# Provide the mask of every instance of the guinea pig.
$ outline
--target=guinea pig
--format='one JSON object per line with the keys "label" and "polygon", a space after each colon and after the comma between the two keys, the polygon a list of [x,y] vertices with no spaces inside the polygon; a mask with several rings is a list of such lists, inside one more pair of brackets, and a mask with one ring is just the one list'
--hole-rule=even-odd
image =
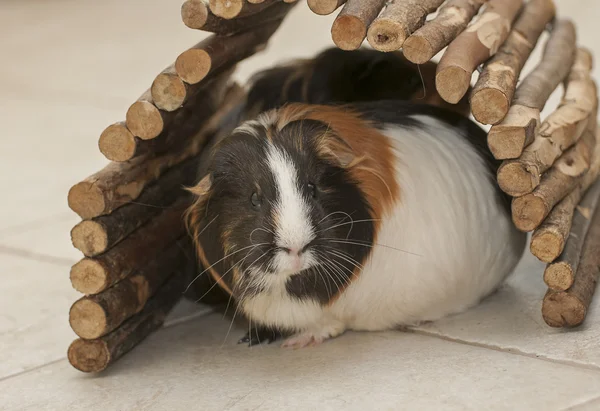
{"label": "guinea pig", "polygon": [[436,320],[472,307],[502,284],[523,255],[526,237],[511,222],[508,198],[498,189],[494,179],[498,164],[487,151],[485,132],[466,117],[438,107],[403,101],[379,101],[340,106],[291,104],[267,112],[241,125],[215,147],[207,173],[191,191],[197,196],[187,218],[201,262],[215,281],[234,298],[239,311],[262,328],[292,333],[282,346],[301,347],[317,344],[350,330],[365,331],[385,330]]}

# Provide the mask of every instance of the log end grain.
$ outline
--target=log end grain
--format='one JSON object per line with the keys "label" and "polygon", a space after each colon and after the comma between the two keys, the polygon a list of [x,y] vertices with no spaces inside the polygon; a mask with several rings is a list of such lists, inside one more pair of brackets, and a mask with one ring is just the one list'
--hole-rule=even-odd
{"label": "log end grain", "polygon": [[228,19],[232,19],[239,15],[242,10],[244,4],[244,0],[210,0],[209,5],[211,11],[216,15],[223,18]]}
{"label": "log end grain", "polygon": [[86,339],[93,339],[101,337],[107,328],[107,314],[100,304],[92,300],[86,298],[82,298],[74,303],[71,308],[69,314],[69,322],[74,332],[80,337]]}
{"label": "log end grain", "polygon": [[565,291],[569,289],[573,284],[575,274],[571,266],[564,261],[560,261],[547,266],[544,272],[544,280],[548,287],[554,290]]}
{"label": "log end grain", "polygon": [[105,228],[98,222],[90,220],[84,220],[74,227],[71,232],[71,238],[73,246],[80,251],[86,256],[91,257],[103,253],[108,247],[108,237]]}
{"label": "log end grain", "polygon": [[546,323],[552,327],[573,327],[581,324],[585,318],[587,309],[578,298],[565,292],[555,292],[549,291],[544,298],[542,306],[542,315]]}
{"label": "log end grain", "polygon": [[328,15],[334,12],[341,4],[341,0],[308,0],[308,5],[311,10],[316,14],[321,15]]}
{"label": "log end grain", "polygon": [[97,261],[89,258],[85,258],[72,266],[70,274],[70,279],[73,287],[78,291],[85,294],[95,294],[103,290],[107,285],[107,274],[105,268]]}
{"label": "log end grain", "polygon": [[534,233],[531,240],[530,247],[531,253],[542,262],[549,263],[553,262],[563,251],[565,244],[561,236],[555,234],[547,231],[540,233]]}
{"label": "log end grain", "polygon": [[385,18],[379,18],[372,23],[367,32],[367,38],[370,45],[376,50],[384,52],[389,52],[399,50],[403,45],[408,35],[407,29],[400,22]]}
{"label": "log end grain", "polygon": [[131,105],[126,114],[126,120],[127,128],[136,136],[142,139],[152,139],[158,136],[164,128],[164,122],[161,114],[159,110],[155,105],[148,101],[138,101]]}
{"label": "log end grain", "polygon": [[423,64],[429,61],[436,53],[436,52],[429,40],[426,37],[413,34],[407,38],[403,45],[403,55],[410,61],[416,64]]}
{"label": "log end grain", "polygon": [[472,74],[457,66],[449,66],[437,72],[436,77],[436,88],[441,97],[448,103],[455,104],[459,102],[465,95],[469,88]]}
{"label": "log end grain", "polygon": [[68,349],[68,361],[78,370],[89,373],[102,371],[107,367],[110,361],[110,353],[105,343],[100,340],[87,340],[77,339],[71,343]]}
{"label": "log end grain", "polygon": [[505,126],[499,125],[491,128],[488,134],[488,146],[494,157],[499,160],[514,159],[519,157],[523,151],[524,147],[533,140],[538,123],[536,120],[532,119],[526,126]]}
{"label": "log end grain", "polygon": [[211,70],[212,62],[211,56],[204,50],[200,49],[190,49],[180,54],[176,60],[175,65],[175,69],[180,78],[184,81],[190,84],[196,84],[203,80]]}
{"label": "log end grain", "polygon": [[539,174],[531,173],[524,164],[518,161],[509,161],[502,164],[499,168],[497,174],[497,180],[500,187],[503,191],[513,197],[519,197],[531,192],[539,185],[540,179]]}
{"label": "log end grain", "polygon": [[510,101],[507,95],[499,89],[491,88],[483,88],[473,93],[470,99],[472,114],[477,121],[483,124],[496,124],[502,121],[508,112],[510,104]]}
{"label": "log end grain", "polygon": [[69,190],[68,197],[68,206],[83,219],[91,218],[101,214],[105,211],[106,204],[103,191],[91,182],[84,181],[75,185]]}
{"label": "log end grain", "polygon": [[182,79],[178,75],[170,73],[160,73],[155,79],[151,87],[151,92],[154,102],[158,108],[167,111],[174,111],[180,108],[183,104],[187,96],[187,89]]}
{"label": "log end grain", "polygon": [[202,0],[188,0],[183,3],[181,10],[181,14],[182,20],[187,27],[194,29],[200,29],[206,24],[208,17],[209,12],[205,2]]}
{"label": "log end grain", "polygon": [[336,45],[340,49],[349,51],[356,50],[361,46],[367,34],[367,28],[362,20],[355,16],[351,15],[343,15],[336,18],[332,26],[331,31],[332,39]]}
{"label": "log end grain", "polygon": [[515,225],[520,231],[527,232],[532,231],[540,225],[549,212],[543,199],[532,194],[527,194],[527,195],[513,199],[511,206],[512,210],[512,218]]}
{"label": "log end grain", "polygon": [[119,123],[107,127],[101,134],[98,144],[100,150],[106,158],[112,161],[121,162],[126,161],[134,157],[137,145],[134,136],[127,128],[125,124]]}

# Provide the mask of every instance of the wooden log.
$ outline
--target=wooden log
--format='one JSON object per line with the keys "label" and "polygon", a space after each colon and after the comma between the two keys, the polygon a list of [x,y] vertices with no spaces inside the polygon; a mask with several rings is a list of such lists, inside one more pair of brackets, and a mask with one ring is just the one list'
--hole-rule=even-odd
{"label": "wooden log", "polygon": [[210,74],[231,66],[263,49],[265,44],[281,24],[281,20],[266,24],[260,28],[247,33],[224,37],[215,35],[208,38],[180,54],[177,58],[175,64],[175,71],[184,82],[192,85],[200,82]]}
{"label": "wooden log", "polygon": [[176,273],[160,289],[154,297],[150,299],[142,311],[126,321],[118,328],[112,332],[98,339],[90,340],[78,339],[72,342],[68,350],[68,359],[71,365],[82,372],[100,372],[119,359],[142,341],[154,331],[161,327],[170,311],[180,299],[186,282],[186,276],[181,273]]}
{"label": "wooden log", "polygon": [[556,10],[553,0],[530,0],[525,6],[515,23],[508,37],[499,50],[485,65],[474,88],[470,98],[472,113],[476,120],[484,124],[496,124],[502,120],[508,112],[516,87],[519,76],[527,60],[537,43],[538,39],[547,25],[555,17]]}
{"label": "wooden log", "polygon": [[76,225],[71,232],[71,238],[73,245],[87,257],[92,257],[102,254],[113,247],[133,232],[165,209],[171,206],[184,193],[183,187],[188,186],[194,182],[196,178],[198,163],[195,156],[170,169],[154,183],[150,184],[134,202],[119,208],[110,214],[83,221]]}
{"label": "wooden log", "polygon": [[187,207],[191,204],[189,196],[182,196],[172,205],[156,216],[149,222],[132,233],[116,247],[95,258],[86,257],[77,263],[71,268],[70,277],[72,285],[76,290],[87,295],[100,293],[119,281],[127,277],[144,264],[150,256],[159,254],[185,233],[185,226],[183,220],[183,215]]}
{"label": "wooden log", "polygon": [[331,30],[332,39],[336,46],[343,50],[356,50],[361,46],[367,35],[368,28],[378,15],[386,3],[386,0],[347,0],[341,11],[334,21]]}
{"label": "wooden log", "polygon": [[551,212],[540,227],[533,232],[530,248],[532,254],[542,261],[548,263],[555,261],[563,251],[569,235],[576,208],[580,202],[583,195],[597,178],[600,167],[600,144],[597,143],[593,163],[589,171],[585,176],[581,183],[572,192],[553,208]]}
{"label": "wooden log", "polygon": [[469,88],[472,74],[479,65],[494,55],[509,35],[511,25],[523,4],[523,0],[490,0],[486,8],[476,21],[464,31],[450,44],[440,60],[436,76],[436,87],[441,96],[450,103],[456,103],[463,97]]}
{"label": "wooden log", "polygon": [[100,151],[104,154],[106,158],[112,161],[126,161],[135,156],[137,149],[136,137],[128,130],[124,121],[110,125],[102,132],[98,143]]}
{"label": "wooden log", "polygon": [[571,192],[582,180],[586,173],[590,168],[590,164],[596,145],[596,140],[593,133],[586,133],[577,144],[563,154],[550,170],[544,174],[538,187],[531,193],[512,199],[512,219],[517,228],[523,231],[531,231],[535,229],[543,222],[555,205]]}
{"label": "wooden log", "polygon": [[240,18],[252,15],[270,6],[279,1],[280,0],[265,0],[259,3],[251,3],[244,0],[209,0],[209,7],[213,14],[224,19],[229,19]]}
{"label": "wooden log", "polygon": [[83,297],[75,302],[71,307],[69,314],[69,321],[72,329],[80,337],[86,339],[94,339],[99,338],[113,331],[126,320],[141,311],[148,300],[170,276],[180,274],[190,258],[194,258],[194,251],[188,236],[184,234],[183,238],[176,242],[163,253],[159,254],[148,264],[139,268],[136,273],[111,287],[99,294]]}
{"label": "wooden log", "polygon": [[179,109],[187,99],[190,93],[188,86],[178,75],[173,64],[158,75],[153,82],[150,89],[153,100],[157,108],[166,111],[173,111]]}
{"label": "wooden log", "polygon": [[250,14],[244,17],[238,17],[234,19],[225,19],[214,14],[210,10],[206,1],[202,0],[186,0],[183,4],[181,10],[182,20],[187,27],[221,35],[227,35],[238,34],[242,32],[246,32],[261,26],[266,23],[282,19],[287,13],[291,6],[286,2],[266,3],[262,2],[266,7],[253,7],[251,11],[255,14]]}
{"label": "wooden log", "polygon": [[583,247],[581,258],[573,284],[568,291],[558,291],[548,290],[542,304],[542,314],[545,321],[551,327],[573,327],[582,324],[586,317],[590,303],[596,290],[598,279],[600,275],[600,208],[597,208],[592,219]]}
{"label": "wooden log", "polygon": [[427,22],[408,37],[404,42],[402,46],[405,57],[410,61],[417,64],[424,64],[430,60],[460,34],[465,30],[469,23],[478,12],[482,5],[489,0],[450,0],[441,6],[436,17]]}
{"label": "wooden log", "polygon": [[590,224],[591,219],[595,212],[600,198],[600,181],[597,181],[586,193],[581,202],[574,211],[568,237],[564,249],[558,259],[547,266],[544,272],[544,280],[548,287],[554,290],[568,290],[573,284],[576,272],[579,265],[582,249]]}
{"label": "wooden log", "polygon": [[373,22],[370,26],[367,32],[367,38],[369,43],[374,49],[385,52],[399,50],[409,36],[424,24],[427,15],[435,11],[445,0],[404,0],[389,2],[381,14]]}
{"label": "wooden log", "polygon": [[129,107],[126,114],[126,124],[128,129],[137,137],[144,140],[148,140],[158,137],[169,125],[176,114],[172,112],[166,112],[157,108],[153,101],[150,88],[138,99],[138,100]]}
{"label": "wooden log", "polygon": [[142,157],[123,163],[110,163],[103,169],[75,185],[69,190],[68,199],[69,207],[83,219],[89,219],[110,213],[118,208],[135,200],[139,197],[145,187],[155,181],[170,168],[197,154],[214,131],[221,126],[221,122],[225,119],[232,108],[243,100],[245,94],[242,88],[234,85],[229,91],[222,106],[203,126],[200,130],[191,137],[180,147],[176,147],[164,154],[148,157]]}
{"label": "wooden log", "polygon": [[346,0],[308,0],[308,5],[311,10],[316,14],[321,15],[327,15],[331,14],[341,6],[346,3]]}
{"label": "wooden log", "polygon": [[[503,191],[512,196],[522,196],[532,191],[539,185],[541,176],[561,156],[564,151],[572,146],[579,140],[589,120],[595,120],[597,93],[596,86],[591,76],[592,62],[591,54],[585,49],[580,49],[570,74],[566,81],[566,91],[558,108],[545,119],[534,139],[533,143],[525,148],[518,159],[504,161],[498,171],[498,182]],[[596,128],[592,123],[592,129]]]}
{"label": "wooden log", "polygon": [[540,125],[540,113],[543,109],[549,97],[563,79],[567,76],[575,58],[576,42],[576,34],[574,24],[567,20],[560,20],[555,24],[545,48],[541,62],[522,81],[516,90],[512,104],[506,116],[501,122],[490,129],[488,136],[488,145],[495,158],[500,160],[518,158],[525,147],[532,143]]}

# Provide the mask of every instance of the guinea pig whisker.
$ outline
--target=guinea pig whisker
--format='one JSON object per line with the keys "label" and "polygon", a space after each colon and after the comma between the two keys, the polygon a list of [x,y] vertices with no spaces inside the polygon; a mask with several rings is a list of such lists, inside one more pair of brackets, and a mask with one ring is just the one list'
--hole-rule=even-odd
{"label": "guinea pig whisker", "polygon": [[424,257],[422,255],[404,250],[390,246],[382,244],[376,243],[370,244],[366,242],[362,243],[360,241],[362,240],[355,240],[351,241],[347,240],[341,240],[337,238],[325,238],[321,240],[327,240],[331,242],[344,244],[364,246],[365,247],[373,248],[376,246],[378,246],[398,251],[404,253],[420,257]]}
{"label": "guinea pig whisker", "polygon": [[348,213],[341,211],[336,211],[327,215],[321,219],[318,223],[318,224],[322,222],[328,218],[334,215],[339,214],[343,214],[345,217],[340,221],[343,221],[346,217],[352,219],[351,218],[351,217]]}
{"label": "guinea pig whisker", "polygon": [[323,282],[325,286],[326,291],[329,298],[330,298],[332,297],[332,293],[330,288],[329,287],[329,283],[327,280],[328,277],[326,273],[325,275],[321,272],[320,268],[324,268],[323,264],[315,267],[315,270],[319,275]]}
{"label": "guinea pig whisker", "polygon": [[269,234],[275,235],[273,231],[265,228],[255,228],[250,234],[249,239],[251,243],[253,242],[252,237],[254,233],[254,232],[259,231],[263,231]]}
{"label": "guinea pig whisker", "polygon": [[353,257],[346,253],[341,252],[332,248],[329,252],[331,254],[351,264],[355,267],[360,269],[364,269],[363,265],[353,258]]}
{"label": "guinea pig whisker", "polygon": [[319,233],[321,233],[343,226],[350,224],[368,222],[372,222],[381,221],[381,219],[363,219],[359,220],[354,220],[349,222],[345,222],[337,224],[319,231]]}
{"label": "guinea pig whisker", "polygon": [[344,282],[345,282],[343,276],[330,261],[325,261],[325,263],[324,267],[327,274],[334,284],[338,289],[343,288]]}
{"label": "guinea pig whisker", "polygon": [[[228,254],[214,263],[199,274],[193,279],[187,287],[184,292],[188,291],[190,286],[202,275],[208,271],[217,264],[229,257],[245,250],[250,248],[268,244],[269,243],[261,243],[263,244],[252,245],[244,247],[238,250],[232,252]],[[225,274],[220,278],[222,279]]]}

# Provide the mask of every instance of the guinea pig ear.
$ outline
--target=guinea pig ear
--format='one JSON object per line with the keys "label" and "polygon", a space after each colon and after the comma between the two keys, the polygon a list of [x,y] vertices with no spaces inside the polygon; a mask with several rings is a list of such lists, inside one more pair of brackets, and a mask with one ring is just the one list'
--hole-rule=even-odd
{"label": "guinea pig ear", "polygon": [[342,168],[348,168],[356,164],[357,160],[356,154],[352,148],[348,143],[331,133],[326,133],[321,139],[317,147],[318,152],[322,157],[331,161],[335,164]]}
{"label": "guinea pig ear", "polygon": [[186,190],[199,197],[202,197],[208,194],[212,186],[212,178],[211,174],[208,174],[204,177],[203,177],[199,183],[192,187],[187,187]]}

